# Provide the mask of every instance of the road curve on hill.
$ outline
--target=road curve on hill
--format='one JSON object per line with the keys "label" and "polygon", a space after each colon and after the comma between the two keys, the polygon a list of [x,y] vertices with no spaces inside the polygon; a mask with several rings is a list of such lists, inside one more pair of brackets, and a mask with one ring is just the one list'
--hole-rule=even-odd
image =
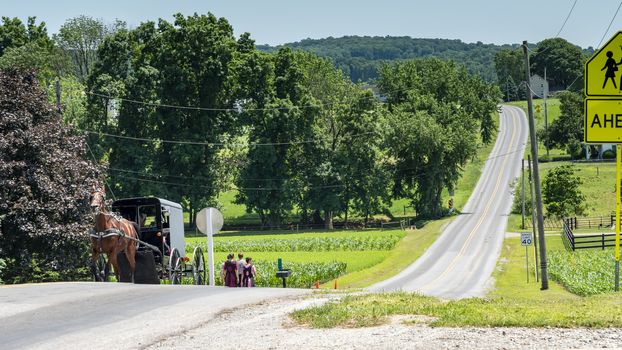
{"label": "road curve on hill", "polygon": [[433,245],[415,262],[395,276],[370,287],[371,291],[393,291],[397,290],[412,291],[447,299],[456,299],[484,295],[491,281],[491,276],[499,256],[512,202],[511,184],[520,174],[521,161],[528,135],[528,126],[525,114],[520,108],[511,106],[501,106],[499,133],[494,147],[485,165],[478,183],[461,214],[452,221]]}

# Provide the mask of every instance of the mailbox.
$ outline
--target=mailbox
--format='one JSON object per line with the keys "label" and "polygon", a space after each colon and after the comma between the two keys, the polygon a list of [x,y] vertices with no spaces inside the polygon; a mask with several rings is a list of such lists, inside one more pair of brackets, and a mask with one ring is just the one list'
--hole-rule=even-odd
{"label": "mailbox", "polygon": [[276,272],[276,277],[278,278],[282,278],[283,284],[283,288],[286,288],[286,278],[287,278],[291,276],[291,269],[283,269]]}

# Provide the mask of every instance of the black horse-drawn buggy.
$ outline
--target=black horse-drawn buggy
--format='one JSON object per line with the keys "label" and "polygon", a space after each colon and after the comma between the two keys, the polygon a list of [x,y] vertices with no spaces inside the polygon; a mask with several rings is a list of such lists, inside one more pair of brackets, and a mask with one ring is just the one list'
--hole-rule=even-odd
{"label": "black horse-drawn buggy", "polygon": [[[142,197],[116,200],[112,204],[111,213],[104,212],[96,214],[108,216],[105,222],[113,222],[105,229],[98,229],[97,218],[95,228],[91,234],[95,255],[98,241],[101,253],[101,240],[113,236],[131,241],[134,246],[122,251],[115,251],[117,265],[120,271],[116,271],[119,282],[131,282],[145,284],[157,284],[161,283],[182,284],[185,278],[191,277],[193,284],[201,285],[206,284],[206,266],[203,251],[200,247],[196,247],[193,252],[192,259],[186,258],[183,216],[183,212],[180,204],[159,198],[151,197]],[[96,280],[106,280],[110,267],[110,262],[105,261],[104,254],[99,254],[94,260],[95,264],[94,272]],[[138,237],[133,237],[124,232],[122,224],[115,226],[115,222],[129,222],[133,226],[127,231],[135,231]],[[130,262],[134,258],[135,266],[133,277]],[[133,257],[126,251],[135,249],[135,253]]]}

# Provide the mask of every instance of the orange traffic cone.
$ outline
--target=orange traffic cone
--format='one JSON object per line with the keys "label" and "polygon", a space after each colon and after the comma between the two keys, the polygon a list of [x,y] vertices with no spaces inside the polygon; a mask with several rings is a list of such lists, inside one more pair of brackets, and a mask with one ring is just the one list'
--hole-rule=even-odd
{"label": "orange traffic cone", "polygon": [[316,289],[319,289],[320,288],[320,284],[318,279],[315,284]]}

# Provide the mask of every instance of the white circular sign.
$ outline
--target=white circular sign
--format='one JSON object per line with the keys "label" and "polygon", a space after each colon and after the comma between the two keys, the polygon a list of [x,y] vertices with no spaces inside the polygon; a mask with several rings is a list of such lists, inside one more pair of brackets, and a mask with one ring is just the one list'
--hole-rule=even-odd
{"label": "white circular sign", "polygon": [[[208,224],[211,224],[212,234],[218,233],[222,228],[224,223],[224,219],[222,213],[218,209],[209,207],[211,208],[203,208],[197,215],[196,220],[197,228],[203,233],[207,235],[208,233]],[[212,215],[211,216],[211,223],[208,223],[208,214]]]}

